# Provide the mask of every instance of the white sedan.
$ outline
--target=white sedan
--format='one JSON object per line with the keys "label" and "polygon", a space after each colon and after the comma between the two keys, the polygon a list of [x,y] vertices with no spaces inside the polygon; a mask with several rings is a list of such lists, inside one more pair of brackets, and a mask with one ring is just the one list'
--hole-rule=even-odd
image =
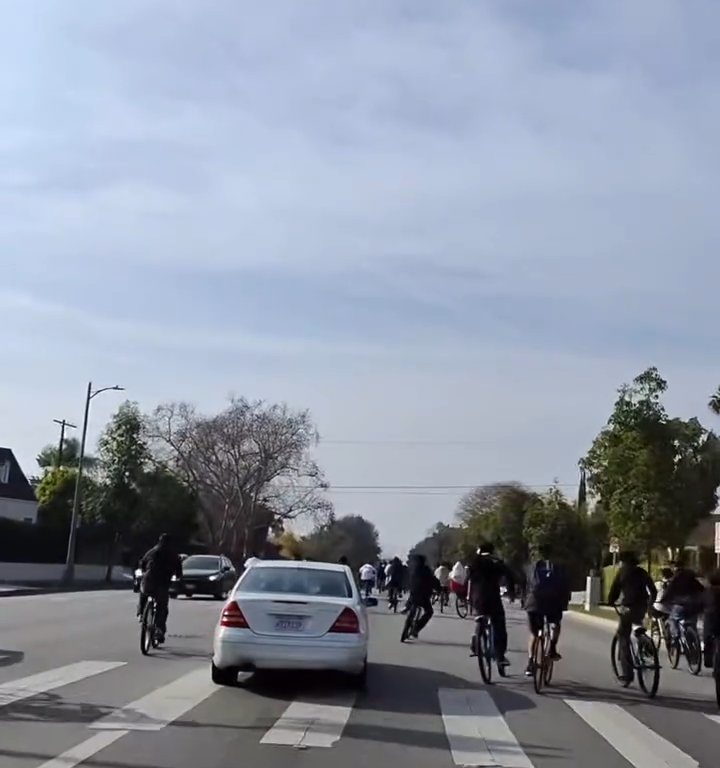
{"label": "white sedan", "polygon": [[366,681],[368,645],[368,619],[365,601],[361,597],[350,569],[345,565],[303,561],[264,561],[260,560],[242,574],[222,612],[214,637],[214,651],[212,665],[212,681],[220,685],[235,685],[239,673],[260,670],[310,670],[337,671],[349,674],[358,687],[362,687]]}

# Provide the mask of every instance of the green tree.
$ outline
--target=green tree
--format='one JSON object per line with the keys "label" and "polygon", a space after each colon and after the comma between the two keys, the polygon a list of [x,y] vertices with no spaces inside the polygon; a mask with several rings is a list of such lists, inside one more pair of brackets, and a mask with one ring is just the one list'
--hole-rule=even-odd
{"label": "green tree", "polygon": [[463,532],[464,552],[466,556],[475,551],[479,543],[484,540],[493,542],[498,551],[515,570],[521,570],[528,558],[528,550],[524,532],[524,522],[526,514],[536,500],[538,496],[518,483],[508,483],[477,488],[472,491],[461,501],[458,516]]}
{"label": "green tree", "polygon": [[661,401],[668,385],[655,368],[649,368],[628,385],[621,387],[612,413],[606,426],[596,438],[588,454],[581,463],[588,476],[588,486],[606,511],[610,532],[619,538],[624,548],[636,548],[649,554],[657,546],[681,547],[698,522],[714,509],[717,499],[716,492],[720,479],[718,438],[695,419],[687,421],[669,418]]}
{"label": "green tree", "polygon": [[708,404],[711,411],[717,415],[720,415],[720,387],[718,387],[717,391],[712,395],[710,399]]}
{"label": "green tree", "polygon": [[585,574],[588,563],[588,537],[587,516],[573,505],[569,503],[557,486],[553,486],[543,495],[536,498],[527,511],[524,522],[524,534],[529,550],[530,555],[534,560],[542,554],[566,564],[572,576],[576,579]]}
{"label": "green tree", "polygon": [[140,474],[137,479],[137,491],[139,498],[136,517],[133,523],[133,533],[144,541],[153,541],[163,532],[170,533],[177,542],[189,542],[196,533],[198,520],[198,505],[196,495],[173,474],[163,468],[154,468]]}
{"label": "green tree", "polygon": [[313,560],[335,562],[343,555],[347,557],[353,568],[357,568],[367,562],[374,563],[380,555],[379,535],[375,525],[360,516],[354,515],[340,518],[333,518],[327,523],[319,525],[312,533],[303,540],[303,547],[306,557]]}
{"label": "green tree", "polygon": [[142,488],[149,456],[149,452],[143,437],[143,420],[137,404],[125,401],[120,407],[102,433],[99,443],[99,454],[101,469],[101,484],[95,508],[98,517],[108,528],[110,542],[106,580],[110,580],[113,567],[118,549],[124,538],[133,530],[142,512]]}
{"label": "green tree", "polygon": [[440,562],[454,561],[463,555],[463,533],[462,529],[439,522],[435,526],[424,539],[419,542],[411,549],[410,554],[421,554],[425,556],[429,563],[434,565]]}
{"label": "green tree", "polygon": [[[64,440],[62,458],[62,467],[71,468],[77,468],[79,463],[80,446],[80,442],[77,438],[69,437]],[[37,463],[43,471],[56,468],[58,463],[58,445],[47,445],[40,452],[36,458]],[[92,470],[97,468],[98,462],[97,457],[85,453],[83,461],[83,466],[84,470]]]}
{"label": "green tree", "polygon": [[[39,503],[38,512],[38,523],[58,530],[58,534],[69,531],[72,514],[72,507],[77,476],[77,470],[66,467],[62,467],[58,469],[50,469],[40,480],[36,489],[36,495]],[[92,506],[92,501],[97,493],[97,483],[91,478],[83,476],[82,498],[87,501],[81,508],[81,519],[86,516],[82,512]]]}

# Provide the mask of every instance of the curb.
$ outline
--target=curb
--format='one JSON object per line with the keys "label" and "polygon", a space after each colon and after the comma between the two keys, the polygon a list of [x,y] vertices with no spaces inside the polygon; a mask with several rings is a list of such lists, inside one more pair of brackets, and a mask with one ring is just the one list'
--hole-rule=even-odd
{"label": "curb", "polygon": [[99,584],[95,583],[79,584],[69,587],[64,587],[57,585],[46,585],[41,584],[35,587],[25,586],[13,588],[11,584],[9,589],[0,589],[0,599],[7,597],[54,594],[63,593],[79,593],[89,591],[122,591],[131,589],[131,584],[109,584],[103,583]]}

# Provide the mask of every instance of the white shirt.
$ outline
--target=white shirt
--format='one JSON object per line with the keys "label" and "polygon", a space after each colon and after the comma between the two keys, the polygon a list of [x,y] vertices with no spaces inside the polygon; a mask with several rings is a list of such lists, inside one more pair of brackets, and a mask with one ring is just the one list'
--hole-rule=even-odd
{"label": "white shirt", "polygon": [[360,569],[360,579],[363,581],[370,581],[375,579],[376,572],[374,567],[369,564],[364,564]]}
{"label": "white shirt", "polygon": [[447,587],[450,581],[450,572],[446,566],[439,566],[435,571],[434,575],[438,580],[443,587]]}
{"label": "white shirt", "polygon": [[466,580],[466,571],[464,567],[460,561],[457,561],[452,570],[450,575],[452,580],[459,584],[465,584]]}

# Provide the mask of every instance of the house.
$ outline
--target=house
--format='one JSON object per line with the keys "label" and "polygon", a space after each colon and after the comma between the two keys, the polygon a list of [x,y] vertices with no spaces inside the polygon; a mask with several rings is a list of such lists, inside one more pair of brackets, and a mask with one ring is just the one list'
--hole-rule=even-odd
{"label": "house", "polygon": [[0,518],[7,518],[23,522],[36,523],[38,506],[34,491],[13,453],[10,449],[0,447]]}

